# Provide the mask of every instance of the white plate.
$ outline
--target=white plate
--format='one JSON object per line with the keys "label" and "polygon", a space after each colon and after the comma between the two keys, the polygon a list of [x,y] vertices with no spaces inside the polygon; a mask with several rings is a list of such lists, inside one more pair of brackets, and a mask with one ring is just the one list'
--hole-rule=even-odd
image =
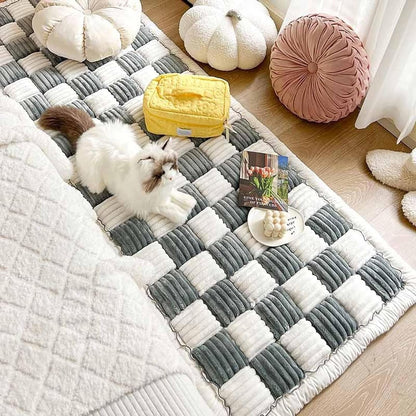
{"label": "white plate", "polygon": [[248,218],[248,226],[251,233],[256,240],[262,244],[270,247],[274,247],[286,244],[296,238],[304,229],[304,220],[302,214],[297,210],[289,206],[288,211],[287,231],[283,238],[279,238],[267,237],[264,235],[263,222],[266,210],[257,208],[252,208],[249,213]]}

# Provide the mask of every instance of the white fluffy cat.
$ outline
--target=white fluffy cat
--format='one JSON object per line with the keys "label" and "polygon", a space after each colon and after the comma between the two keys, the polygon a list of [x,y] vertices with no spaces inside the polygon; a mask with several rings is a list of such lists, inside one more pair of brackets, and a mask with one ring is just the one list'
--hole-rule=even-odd
{"label": "white fluffy cat", "polygon": [[167,141],[162,147],[154,143],[148,144],[142,148],[137,142],[134,132],[131,127],[118,121],[103,123],[94,123],[93,119],[84,111],[70,107],[57,106],[47,109],[40,118],[39,124],[43,129],[61,131],[76,145],[76,165],[81,181],[91,192],[99,193],[106,189],[111,193],[132,213],[144,219],[148,213],[157,213],[166,217],[175,224],[181,224],[185,222],[196,202],[192,196],[178,191],[173,187],[173,181],[177,173],[177,156],[175,152],[167,149]]}

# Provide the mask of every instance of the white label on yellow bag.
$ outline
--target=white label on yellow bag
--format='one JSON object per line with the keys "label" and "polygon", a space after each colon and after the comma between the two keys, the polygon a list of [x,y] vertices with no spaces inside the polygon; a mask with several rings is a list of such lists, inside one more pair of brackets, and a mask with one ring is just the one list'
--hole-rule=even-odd
{"label": "white label on yellow bag", "polygon": [[187,129],[179,128],[178,126],[177,131],[177,135],[180,136],[190,136],[192,135],[192,131],[191,129]]}

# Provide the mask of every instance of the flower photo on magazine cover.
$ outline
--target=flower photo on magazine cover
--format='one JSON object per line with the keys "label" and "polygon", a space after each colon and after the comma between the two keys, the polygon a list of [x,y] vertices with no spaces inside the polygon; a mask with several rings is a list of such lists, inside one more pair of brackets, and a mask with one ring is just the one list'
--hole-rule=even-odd
{"label": "flower photo on magazine cover", "polygon": [[288,211],[288,158],[275,154],[269,154],[257,152],[243,151],[242,156],[242,162],[240,172],[239,204],[243,206],[260,208],[284,211]]}

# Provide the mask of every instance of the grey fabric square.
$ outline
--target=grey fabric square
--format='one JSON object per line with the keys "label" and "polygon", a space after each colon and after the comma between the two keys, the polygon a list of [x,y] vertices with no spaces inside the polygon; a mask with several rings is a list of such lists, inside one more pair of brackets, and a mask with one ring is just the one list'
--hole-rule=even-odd
{"label": "grey fabric square", "polygon": [[192,210],[188,218],[188,219],[193,217],[210,205],[208,201],[193,184],[189,183],[179,189],[182,191],[194,197],[196,201],[196,205],[195,206]]}
{"label": "grey fabric square", "polygon": [[123,107],[119,106],[110,109],[103,113],[99,116],[99,119],[104,122],[119,120],[127,124],[133,124],[135,121],[131,115],[123,108]]}
{"label": "grey fabric square", "polygon": [[300,320],[303,316],[302,312],[289,295],[283,288],[277,287],[258,303],[254,307],[255,310],[270,329],[276,339],[276,340]]}
{"label": "grey fabric square", "polygon": [[136,36],[136,37],[132,43],[132,48],[137,49],[151,41],[151,40],[155,39],[155,37],[147,27],[142,24],[140,30]]}
{"label": "grey fabric square", "polygon": [[295,170],[289,167],[288,172],[288,187],[289,191],[291,190],[302,183],[303,183],[303,181],[301,177],[299,176]]}
{"label": "grey fabric square", "polygon": [[239,206],[238,203],[238,195],[237,191],[231,192],[225,197],[212,206],[212,207],[219,217],[223,220],[227,227],[233,231],[241,225],[247,221],[248,213],[250,208]]}
{"label": "grey fabric square", "polygon": [[129,52],[123,55],[117,59],[117,62],[120,66],[123,69],[130,75],[138,71],[148,65],[148,63],[143,56],[138,53],[134,51],[135,52]]}
{"label": "grey fabric square", "polygon": [[95,117],[95,114],[91,108],[84,101],[77,99],[68,104],[68,106],[71,106],[87,112],[91,117]]}
{"label": "grey fabric square", "polygon": [[106,190],[99,194],[97,194],[90,192],[88,188],[82,185],[80,184],[82,183],[77,183],[75,186],[81,193],[83,196],[90,204],[93,208],[98,205],[102,202],[107,199],[112,195]]}
{"label": "grey fabric square", "polygon": [[312,324],[320,335],[334,351],[339,346],[350,336],[352,336],[358,327],[357,323],[351,315],[332,297],[328,297],[311,311],[306,317]]}
{"label": "grey fabric square", "polygon": [[217,166],[217,168],[224,177],[230,182],[234,189],[238,189],[239,187],[240,176],[241,158],[241,153],[235,154],[224,162]]}
{"label": "grey fabric square", "polygon": [[26,36],[30,36],[33,32],[32,23],[32,21],[34,14],[33,14],[26,16],[16,21],[16,22],[21,29],[25,32]]}
{"label": "grey fabric square", "polygon": [[27,113],[32,120],[37,120],[40,116],[50,105],[44,96],[40,94],[33,96],[28,98],[20,102],[20,103]]}
{"label": "grey fabric square", "polygon": [[228,277],[232,276],[237,271],[253,259],[252,255],[248,249],[235,234],[229,232],[221,239],[210,246],[208,250],[218,264],[225,272]]}
{"label": "grey fabric square", "polygon": [[192,351],[192,357],[196,359],[204,370],[205,374],[209,380],[219,387],[233,377],[236,373],[249,364],[247,359],[243,353],[228,333],[222,330],[216,334],[203,344]]}
{"label": "grey fabric square", "polygon": [[53,137],[52,138],[59,147],[64,154],[68,157],[72,156],[75,152],[75,151],[72,145],[68,139],[62,134],[58,134]]}
{"label": "grey fabric square", "polygon": [[287,245],[269,249],[256,259],[263,267],[276,281],[280,285],[284,284],[291,277],[303,267],[303,263],[298,258],[289,248]]}
{"label": "grey fabric square", "polygon": [[331,247],[323,251],[308,264],[308,267],[316,277],[318,277],[330,292],[334,291],[344,283],[353,273],[352,269],[348,265],[344,259],[335,251]]}
{"label": "grey fabric square", "polygon": [[4,88],[6,86],[20,79],[27,77],[26,73],[20,65],[16,62],[13,61],[0,66],[0,86]]}
{"label": "grey fabric square", "polygon": [[346,233],[351,228],[351,224],[348,222],[328,204],[321,208],[304,223],[309,226],[319,237],[323,238],[328,245],[331,245]]}
{"label": "grey fabric square", "polygon": [[115,97],[118,102],[122,105],[128,101],[135,97],[143,94],[143,90],[140,88],[136,82],[129,78],[122,78],[114,83],[108,87],[109,92]]}
{"label": "grey fabric square", "polygon": [[178,270],[173,270],[161,278],[149,287],[149,291],[154,300],[155,299],[165,315],[172,319],[198,298],[198,294],[195,289],[188,280],[182,271]]}
{"label": "grey fabric square", "polygon": [[44,93],[49,90],[58,85],[65,82],[64,77],[60,73],[60,72],[53,67],[45,67],[33,73],[30,78],[42,93]]}
{"label": "grey fabric square", "polygon": [[160,59],[152,64],[153,68],[160,74],[173,73],[181,73],[188,70],[188,66],[184,64],[182,60],[175,55],[171,54],[166,56],[165,56]]}
{"label": "grey fabric square", "polygon": [[39,49],[35,43],[29,38],[23,37],[12,40],[6,46],[6,48],[16,61],[29,55],[34,52],[38,51]]}
{"label": "grey fabric square", "polygon": [[8,23],[10,23],[14,21],[13,17],[11,15],[6,8],[0,8],[0,26],[2,26]]}
{"label": "grey fabric square", "polygon": [[377,254],[368,260],[357,272],[369,287],[373,290],[385,301],[389,301],[403,288],[404,284],[401,278],[399,271],[393,268],[390,263],[379,254]]}
{"label": "grey fabric square", "polygon": [[67,82],[73,89],[78,95],[81,99],[85,99],[88,96],[96,92],[104,87],[100,79],[92,72],[87,72],[78,76],[72,80]]}
{"label": "grey fabric square", "polygon": [[240,118],[231,125],[234,131],[230,131],[230,142],[240,151],[244,150],[247,147],[261,139],[259,135],[249,123],[246,119]]}
{"label": "grey fabric square", "polygon": [[120,247],[123,254],[126,255],[131,256],[136,253],[149,244],[156,240],[148,224],[143,220],[136,217],[132,217],[110,231],[110,235],[114,242]]}
{"label": "grey fabric square", "polygon": [[61,57],[53,53],[48,49],[46,48],[42,48],[41,51],[45,56],[46,58],[50,60],[50,61],[54,67],[65,60],[66,58]]}
{"label": "grey fabric square", "polygon": [[162,136],[162,135],[153,134],[147,130],[147,127],[144,119],[143,119],[138,122],[138,123],[140,127],[150,139],[151,141],[155,141],[159,140]]}
{"label": "grey fabric square", "polygon": [[179,171],[191,182],[192,182],[212,169],[214,166],[212,162],[206,155],[203,151],[198,148],[194,148],[187,152],[178,159],[178,163]]}
{"label": "grey fabric square", "polygon": [[267,347],[255,357],[254,357],[250,363],[255,370],[265,385],[270,391],[274,399],[277,399],[298,385],[303,378],[304,374],[301,368],[296,363],[287,351],[280,345],[275,343],[274,343]]}
{"label": "grey fabric square", "polygon": [[240,315],[250,309],[250,305],[248,301],[237,289],[230,280],[224,279],[208,289],[201,297],[212,313],[224,328],[232,322]]}
{"label": "grey fabric square", "polygon": [[159,241],[165,251],[172,259],[178,268],[181,266],[187,261],[201,252],[205,248],[202,242],[195,234],[187,224],[184,225],[180,226],[160,238]]}
{"label": "grey fabric square", "polygon": [[40,0],[29,0],[31,4],[35,7],[36,7]]}
{"label": "grey fabric square", "polygon": [[106,63],[107,63],[113,60],[113,58],[109,57],[108,57],[101,60],[93,62],[87,61],[87,60],[83,62],[87,67],[90,71],[93,71]]}

